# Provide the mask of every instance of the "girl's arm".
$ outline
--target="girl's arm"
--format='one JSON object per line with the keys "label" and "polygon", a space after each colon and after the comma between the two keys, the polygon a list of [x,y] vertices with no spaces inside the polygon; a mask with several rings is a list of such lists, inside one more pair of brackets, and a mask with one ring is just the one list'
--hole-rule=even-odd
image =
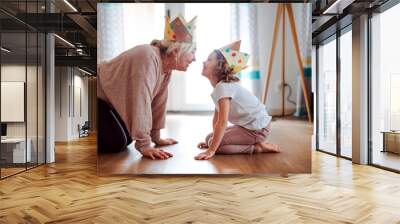
{"label": "girl's arm", "polygon": [[[218,118],[218,111],[215,109],[213,116],[213,120],[212,125],[213,132],[215,132],[216,125]],[[201,142],[196,146],[201,149],[209,148],[208,143],[209,142]]]}
{"label": "girl's arm", "polygon": [[219,115],[218,111],[215,109],[213,119],[213,133],[215,131],[216,125],[218,119],[218,115]]}
{"label": "girl's arm", "polygon": [[219,111],[216,123],[215,124],[214,133],[212,141],[208,149],[204,152],[195,157],[195,159],[201,160],[204,159],[208,159],[212,157],[214,155],[218,148],[221,142],[224,135],[225,130],[227,126],[230,106],[230,98],[223,98],[219,100]]}

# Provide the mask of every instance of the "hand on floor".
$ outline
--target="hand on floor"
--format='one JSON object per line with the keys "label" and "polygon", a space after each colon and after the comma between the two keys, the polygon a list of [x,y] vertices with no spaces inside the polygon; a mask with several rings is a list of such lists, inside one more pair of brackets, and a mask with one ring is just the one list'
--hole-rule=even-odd
{"label": "hand on floor", "polygon": [[197,160],[207,160],[214,156],[215,152],[216,151],[208,150],[206,151],[202,153],[201,153],[194,158]]}
{"label": "hand on floor", "polygon": [[207,143],[203,142],[201,142],[196,146],[200,149],[207,149],[208,147]]}
{"label": "hand on floor", "polygon": [[164,146],[176,144],[179,142],[171,138],[166,138],[168,139],[160,139],[156,141],[153,142],[157,145],[155,146]]}
{"label": "hand on floor", "polygon": [[143,156],[150,158],[153,160],[156,159],[167,159],[173,156],[171,153],[164,151],[161,149],[151,147],[147,147],[147,148],[142,149],[141,152]]}

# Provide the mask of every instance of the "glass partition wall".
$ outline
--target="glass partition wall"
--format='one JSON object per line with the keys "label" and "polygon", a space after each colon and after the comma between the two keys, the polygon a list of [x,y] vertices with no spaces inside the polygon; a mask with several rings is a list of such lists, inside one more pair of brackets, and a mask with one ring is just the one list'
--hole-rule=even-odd
{"label": "glass partition wall", "polygon": [[[41,164],[45,163],[45,57],[45,34],[28,25],[21,22],[10,14],[0,10],[0,19],[10,21],[7,23],[0,23],[0,41],[1,49],[0,64],[1,68],[0,78],[1,84],[0,88],[1,92],[0,107],[1,113],[0,117],[1,123],[0,166],[0,179],[4,178],[37,166]],[[35,13],[43,9],[41,1],[18,1],[18,7],[22,12]],[[5,3],[0,3],[0,7],[4,5]]]}

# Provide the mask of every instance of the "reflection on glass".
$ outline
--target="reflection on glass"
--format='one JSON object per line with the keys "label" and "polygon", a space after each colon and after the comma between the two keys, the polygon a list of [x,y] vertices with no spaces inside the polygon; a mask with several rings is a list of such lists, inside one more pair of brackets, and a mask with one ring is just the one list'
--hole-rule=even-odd
{"label": "reflection on glass", "polygon": [[[15,20],[0,12],[0,16],[9,22],[2,25],[0,32],[1,38],[0,44],[2,48],[0,61],[1,69],[1,128],[2,138],[0,148],[0,177],[4,178],[11,175],[25,170],[45,162],[45,69],[45,35]],[[5,2],[1,1],[0,6],[5,6],[13,9],[20,13],[43,13],[45,10],[45,0],[40,1],[11,1]],[[32,17],[33,20],[38,17]]]}
{"label": "reflection on glass", "polygon": [[341,145],[340,149],[341,151],[341,155],[347,157],[352,158],[352,32],[350,31],[340,36],[340,66],[341,70],[340,75],[340,104],[341,138]]}
{"label": "reflection on glass", "polygon": [[30,150],[27,151],[26,132],[25,105],[26,75],[26,33],[1,33],[1,43],[2,47],[6,47],[10,51],[1,51],[2,56],[1,60],[1,121],[3,129],[1,144],[2,177],[8,176],[25,170],[26,162],[30,160]]}
{"label": "reflection on glass", "polygon": [[[372,18],[372,65],[372,78],[371,82],[372,94],[371,104],[372,138],[372,163],[396,170],[400,170],[400,132],[395,132],[400,130],[400,107],[399,103],[400,87],[400,64],[398,58],[398,52],[400,52],[400,45],[397,43],[400,38],[400,33],[393,27],[397,27],[400,20],[400,5],[397,5],[382,13],[377,15]],[[389,132],[384,136],[383,132]]]}
{"label": "reflection on glass", "polygon": [[318,100],[319,104],[318,113],[318,146],[320,150],[326,151],[332,153],[336,153],[336,41],[335,39],[325,44],[320,46],[318,50],[319,61],[318,82]]}

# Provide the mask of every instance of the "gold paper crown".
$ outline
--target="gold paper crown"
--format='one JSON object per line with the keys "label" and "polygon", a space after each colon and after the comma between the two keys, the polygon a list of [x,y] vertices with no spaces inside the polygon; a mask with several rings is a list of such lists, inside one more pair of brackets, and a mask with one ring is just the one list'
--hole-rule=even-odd
{"label": "gold paper crown", "polygon": [[164,39],[167,40],[171,41],[184,42],[193,43],[194,41],[195,32],[196,26],[195,28],[197,16],[193,18],[190,22],[187,23],[184,18],[180,15],[179,16],[175,18],[171,23],[170,21],[170,17],[166,15],[165,22],[165,26]]}
{"label": "gold paper crown", "polygon": [[233,73],[235,73],[239,72],[244,69],[247,68],[247,64],[249,57],[248,53],[239,52],[241,41],[239,40],[221,48],[219,50],[227,61],[229,67],[233,68]]}

